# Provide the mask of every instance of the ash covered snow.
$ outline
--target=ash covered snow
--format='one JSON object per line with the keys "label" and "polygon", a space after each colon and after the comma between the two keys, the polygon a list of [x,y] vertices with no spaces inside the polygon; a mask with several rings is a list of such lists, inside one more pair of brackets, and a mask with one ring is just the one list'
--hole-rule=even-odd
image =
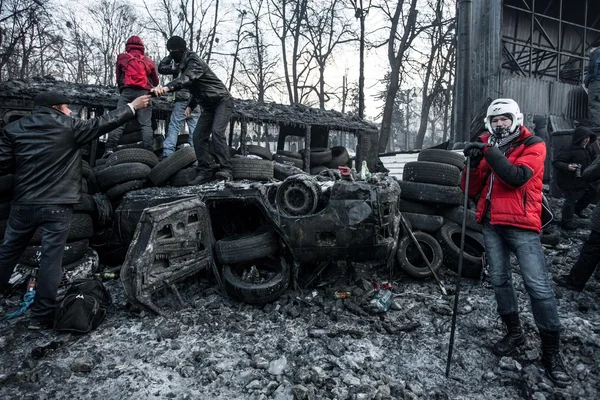
{"label": "ash covered snow", "polygon": [[[18,321],[0,322],[0,399],[73,399],[88,398],[111,399],[514,399],[596,399],[600,397],[600,282],[593,277],[582,294],[556,287],[562,325],[562,353],[574,383],[567,389],[555,388],[541,370],[539,337],[534,323],[528,298],[515,265],[514,278],[518,291],[527,343],[514,357],[498,358],[491,353],[491,344],[504,334],[489,281],[463,280],[452,367],[449,379],[445,375],[453,296],[443,296],[433,280],[419,281],[407,278],[398,271],[392,280],[395,297],[395,308],[381,315],[368,314],[360,301],[366,292],[365,279],[389,280],[385,267],[357,265],[352,273],[341,264],[330,266],[319,281],[319,287],[289,292],[277,301],[263,306],[246,305],[221,296],[213,278],[206,274],[177,285],[186,305],[181,307],[172,293],[157,293],[157,304],[168,311],[167,318],[129,307],[119,281],[105,282],[115,300],[107,318],[97,330],[85,336],[62,334],[53,331],[29,332]],[[589,230],[581,229],[567,235],[563,231],[559,247],[546,249],[550,275],[566,273],[577,257]],[[440,275],[449,287],[454,287],[454,275],[445,268]],[[334,299],[335,290],[349,290],[353,295],[347,299]]]}

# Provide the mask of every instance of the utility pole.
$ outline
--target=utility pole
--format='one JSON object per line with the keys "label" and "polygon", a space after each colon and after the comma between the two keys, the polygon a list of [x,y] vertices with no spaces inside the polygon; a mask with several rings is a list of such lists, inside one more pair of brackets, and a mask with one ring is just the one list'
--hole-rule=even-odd
{"label": "utility pole", "polygon": [[360,19],[360,32],[359,55],[359,99],[358,115],[360,119],[364,119],[364,107],[365,109],[364,100],[364,53],[365,19],[371,5],[371,0],[369,0],[369,4],[365,9],[363,5],[363,0],[352,0],[352,4],[355,10],[355,18]]}

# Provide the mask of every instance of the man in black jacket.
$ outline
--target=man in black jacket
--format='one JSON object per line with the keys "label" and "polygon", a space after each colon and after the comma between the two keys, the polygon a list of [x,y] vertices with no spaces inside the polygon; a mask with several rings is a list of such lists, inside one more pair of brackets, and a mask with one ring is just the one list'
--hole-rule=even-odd
{"label": "man in black jacket", "polygon": [[583,218],[582,212],[595,198],[597,194],[596,190],[587,182],[581,179],[581,174],[591,163],[593,159],[593,155],[588,146],[588,145],[596,140],[596,136],[590,129],[583,127],[579,127],[573,132],[571,145],[565,147],[560,150],[553,161],[553,165],[556,171],[557,184],[564,192],[565,199],[563,204],[561,225],[563,229],[570,230],[576,229],[573,219],[574,213]]}
{"label": "man in black jacket", "polygon": [[174,92],[184,89],[190,90],[191,97],[188,106],[192,111],[198,104],[202,107],[202,112],[193,135],[194,147],[198,161],[198,177],[190,184],[201,184],[212,180],[211,158],[208,151],[208,145],[211,134],[215,157],[220,169],[215,175],[216,179],[227,180],[232,180],[232,167],[225,137],[225,133],[233,108],[233,99],[227,88],[204,61],[194,52],[187,50],[185,40],[177,36],[173,36],[166,43],[171,57],[179,66],[181,73],[179,77],[170,82],[166,86],[154,88],[153,91],[158,95],[162,95],[168,92]]}
{"label": "man in black jacket", "polygon": [[50,326],[53,321],[58,287],[62,277],[61,266],[65,244],[67,239],[74,205],[80,202],[82,165],[80,148],[85,144],[134,118],[136,110],[146,108],[150,99],[149,95],[141,96],[124,106],[94,119],[84,120],[70,117],[71,111],[68,106],[70,100],[62,94],[54,92],[42,92],[35,97],[32,114],[9,124],[4,128],[5,134],[0,137],[0,174],[14,173],[13,196],[10,213],[3,241],[0,247],[0,292],[5,291],[14,268],[37,229],[41,229],[41,255],[37,286],[29,325],[29,329],[42,329]]}
{"label": "man in black jacket", "polygon": [[544,163],[544,173],[543,182],[546,183],[550,181],[551,177],[552,151],[552,147],[550,141],[550,137],[548,131],[546,127],[547,123],[546,117],[542,115],[535,115],[533,118],[533,127],[535,135],[543,139],[546,144],[546,149],[547,149],[545,162]]}

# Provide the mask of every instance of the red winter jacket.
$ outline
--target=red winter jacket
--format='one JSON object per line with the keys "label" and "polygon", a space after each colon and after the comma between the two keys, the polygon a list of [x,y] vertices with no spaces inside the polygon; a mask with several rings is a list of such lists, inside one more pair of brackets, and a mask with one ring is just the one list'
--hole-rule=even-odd
{"label": "red winter jacket", "polygon": [[[157,86],[159,83],[159,79],[154,61],[144,55],[145,49],[142,40],[137,36],[131,36],[126,43],[126,53],[119,54],[117,58],[116,69],[116,79],[120,92],[126,87],[131,87],[139,89],[145,89],[150,90],[153,86]],[[124,84],[124,71],[130,58],[130,55],[137,55],[141,55],[149,70],[148,79],[148,83],[143,87],[133,86]]]}
{"label": "red winter jacket", "polygon": [[[494,225],[506,225],[535,231],[539,233],[541,229],[542,197],[542,182],[546,152],[546,146],[543,140],[531,134],[525,127],[521,127],[519,137],[513,141],[505,155],[498,147],[489,147],[484,150],[484,157],[476,168],[470,171],[470,179],[468,193],[469,197],[480,194],[476,212],[476,220],[481,224],[490,203],[491,218],[490,223]],[[487,143],[490,136],[489,132],[479,137],[482,142]],[[465,190],[466,167],[462,176],[461,189]],[[492,179],[494,175],[491,193],[491,203],[487,199]]]}

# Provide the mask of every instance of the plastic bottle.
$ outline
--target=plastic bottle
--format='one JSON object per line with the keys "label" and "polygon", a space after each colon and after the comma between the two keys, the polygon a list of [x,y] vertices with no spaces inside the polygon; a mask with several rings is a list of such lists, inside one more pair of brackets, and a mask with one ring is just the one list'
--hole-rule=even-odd
{"label": "plastic bottle", "polygon": [[378,289],[375,293],[370,301],[370,306],[374,312],[380,313],[385,312],[389,310],[392,304],[393,300],[393,294],[391,290],[385,289]]}
{"label": "plastic bottle", "polygon": [[371,177],[371,174],[368,168],[367,163],[364,159],[361,164],[361,170],[360,174],[361,180],[365,180]]}
{"label": "plastic bottle", "polygon": [[351,292],[347,291],[336,291],[334,295],[334,296],[336,299],[340,299],[347,298],[351,296]]}

